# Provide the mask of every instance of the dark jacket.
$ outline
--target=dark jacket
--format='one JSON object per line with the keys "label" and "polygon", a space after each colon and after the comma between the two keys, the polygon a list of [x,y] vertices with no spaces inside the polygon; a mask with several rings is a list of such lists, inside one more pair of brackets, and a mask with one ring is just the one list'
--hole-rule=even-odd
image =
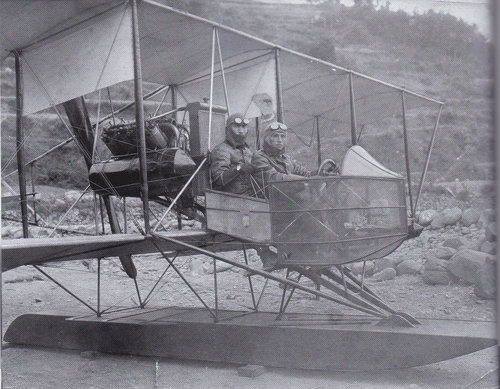
{"label": "dark jacket", "polygon": [[267,198],[268,194],[267,187],[269,181],[276,181],[300,179],[311,176],[312,172],[307,170],[306,168],[290,158],[287,154],[278,154],[273,156],[266,154],[262,149],[253,154],[252,160],[252,164],[256,170],[253,176],[260,190],[260,194],[259,197],[261,197],[263,188]]}
{"label": "dark jacket", "polygon": [[252,152],[246,144],[238,146],[234,146],[227,140],[226,140],[214,148],[211,154],[211,176],[214,189],[228,192],[238,194],[253,196],[255,195],[250,180],[250,175],[236,169],[237,164],[250,163],[252,159]]}

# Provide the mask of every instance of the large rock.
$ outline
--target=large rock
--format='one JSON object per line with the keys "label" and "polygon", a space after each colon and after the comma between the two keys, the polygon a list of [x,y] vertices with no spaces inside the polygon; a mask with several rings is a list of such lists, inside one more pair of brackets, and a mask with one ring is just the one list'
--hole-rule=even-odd
{"label": "large rock", "polygon": [[478,251],[468,249],[464,249],[457,252],[448,262],[448,270],[455,276],[470,283],[474,283],[476,281],[477,273],[480,268],[487,258],[493,258],[493,257],[485,253]]}
{"label": "large rock", "polygon": [[449,276],[448,272],[439,271],[431,270],[424,270],[422,276],[424,283],[431,285],[446,285],[450,284],[451,280]]}
{"label": "large rock", "polygon": [[3,226],[1,230],[1,236],[4,237],[10,237],[10,234],[11,236],[13,230],[13,226]]}
{"label": "large rock", "polygon": [[496,254],[496,242],[493,242],[485,241],[481,246],[479,251],[494,255]]}
{"label": "large rock", "polygon": [[434,250],[434,254],[436,258],[448,260],[449,259],[457,252],[457,249],[451,247],[443,246],[439,246]]}
{"label": "large rock", "polygon": [[443,218],[441,214],[437,214],[433,219],[430,225],[430,228],[433,229],[440,229],[444,227],[445,227],[444,219]]}
{"label": "large rock", "polygon": [[406,255],[395,255],[393,254],[388,257],[388,258],[394,265],[396,267],[402,262],[408,259]]}
{"label": "large rock", "polygon": [[447,272],[448,261],[434,257],[430,257],[425,261],[424,266],[424,270],[430,270],[443,271]]}
{"label": "large rock", "polygon": [[459,237],[453,237],[455,238],[450,238],[443,242],[442,246],[444,247],[448,247],[452,248],[456,250],[457,250],[464,247],[462,246],[467,246],[468,242],[465,238]]}
{"label": "large rock", "polygon": [[397,265],[399,262],[392,257],[383,257],[385,258],[381,258],[374,261],[374,268],[373,273],[377,273],[388,268],[390,268],[395,269]]}
{"label": "large rock", "polygon": [[492,258],[488,258],[484,262],[479,269],[477,273],[477,277],[474,289],[474,293],[479,297],[485,299],[496,299],[496,261]]}
{"label": "large rock", "polygon": [[435,285],[448,285],[451,281],[450,275],[447,269],[447,260],[432,257],[426,260],[424,265],[424,269],[422,275],[423,279],[426,284]]}
{"label": "large rock", "polygon": [[491,242],[495,242],[497,237],[496,228],[496,224],[497,223],[491,222],[487,224],[485,228],[485,236],[487,241]]}
{"label": "large rock", "polygon": [[12,238],[15,239],[20,239],[24,237],[24,233],[22,228],[18,228],[18,229],[13,230],[12,234]]}
{"label": "large rock", "polygon": [[477,223],[480,217],[480,212],[477,210],[473,208],[467,208],[463,213],[461,219],[461,223],[465,226],[470,226],[473,224]]}
{"label": "large rock", "polygon": [[419,274],[422,269],[422,265],[416,261],[409,259],[405,260],[398,265],[396,269],[398,275],[412,275]]}
{"label": "large rock", "polygon": [[375,281],[379,281],[390,280],[396,277],[397,273],[395,269],[393,268],[387,268],[379,272],[375,273],[371,279]]}
{"label": "large rock", "polygon": [[433,219],[439,213],[435,210],[431,209],[421,212],[418,216],[417,223],[424,227],[425,227],[430,225]]}
{"label": "large rock", "polygon": [[484,234],[480,235],[470,243],[467,246],[467,248],[478,251],[484,251],[480,249],[485,241],[486,243],[486,239]]}
{"label": "large rock", "polygon": [[[363,262],[358,262],[353,264],[351,269],[354,274],[357,275],[362,275],[363,269]],[[373,274],[374,272],[375,265],[373,261],[366,261],[365,271],[365,275],[368,276]]]}
{"label": "large rock", "polygon": [[453,225],[457,223],[461,219],[462,215],[462,211],[459,207],[455,207],[453,208],[449,208],[444,210],[441,214],[442,219],[444,224],[447,225]]}
{"label": "large rock", "polygon": [[365,272],[366,275],[370,275],[370,276],[374,274],[375,264],[375,262],[373,261],[366,261],[366,265]]}

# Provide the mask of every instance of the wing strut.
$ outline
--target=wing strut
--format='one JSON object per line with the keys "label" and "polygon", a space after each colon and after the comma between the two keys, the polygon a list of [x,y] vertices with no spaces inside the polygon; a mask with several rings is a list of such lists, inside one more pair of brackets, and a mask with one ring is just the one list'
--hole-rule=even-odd
{"label": "wing strut", "polygon": [[144,113],[142,79],[142,74],[140,54],[139,29],[138,25],[137,0],[130,0],[132,11],[133,50],[134,68],[134,80],[136,121],[138,136],[137,135],[140,166],[141,194],[143,205],[143,211],[145,230],[146,235],[150,235],[149,210],[149,192],[147,176],[146,143],[145,136]]}
{"label": "wing strut", "polygon": [[414,214],[415,210],[413,204],[413,198],[411,184],[411,174],[409,156],[408,142],[408,138],[406,114],[405,91],[401,91],[402,109],[402,116],[403,134],[405,155],[405,159],[407,175],[407,179],[408,191],[410,206],[410,215],[412,226],[414,223]]}
{"label": "wing strut", "polygon": [[277,103],[276,101],[277,107],[277,120],[280,122],[284,122],[284,113],[283,100],[282,81],[281,77],[280,58],[279,54],[281,49],[276,46],[274,50],[275,56],[275,61],[276,83],[276,93]]}
{"label": "wing strut", "polygon": [[25,238],[29,237],[28,224],[27,195],[26,189],[24,145],[25,139],[23,121],[23,80],[22,69],[20,61],[20,54],[16,50],[15,54],[16,86],[16,136],[17,158],[18,172],[21,212],[22,217],[23,237]]}
{"label": "wing strut", "polygon": [[350,106],[350,110],[351,132],[351,145],[356,145],[357,143],[356,129],[357,127],[356,119],[355,98],[354,94],[353,75],[352,71],[350,72],[349,73],[349,86]]}

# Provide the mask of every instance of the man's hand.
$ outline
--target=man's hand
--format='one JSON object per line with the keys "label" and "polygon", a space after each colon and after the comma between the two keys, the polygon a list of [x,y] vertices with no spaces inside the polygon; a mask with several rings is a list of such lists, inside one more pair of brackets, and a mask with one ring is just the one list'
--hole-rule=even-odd
{"label": "man's hand", "polygon": [[246,174],[250,174],[254,173],[256,169],[255,168],[252,164],[248,163],[242,163],[244,164],[239,164],[240,168],[239,171]]}

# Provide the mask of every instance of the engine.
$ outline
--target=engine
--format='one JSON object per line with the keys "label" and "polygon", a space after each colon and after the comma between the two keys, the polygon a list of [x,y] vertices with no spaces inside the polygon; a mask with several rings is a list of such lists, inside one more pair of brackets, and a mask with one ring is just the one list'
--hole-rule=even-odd
{"label": "engine", "polygon": [[[189,131],[183,126],[179,126],[173,119],[162,118],[154,121],[146,121],[145,125],[146,135],[148,188],[149,186],[149,196],[170,195],[177,193],[185,184],[196,169],[196,164],[187,152],[189,151]],[[113,158],[93,164],[89,172],[89,179],[91,187],[96,193],[123,196],[140,197],[140,167],[137,146],[136,128],[135,123],[131,122],[110,126],[103,130],[102,139],[113,155]]]}

